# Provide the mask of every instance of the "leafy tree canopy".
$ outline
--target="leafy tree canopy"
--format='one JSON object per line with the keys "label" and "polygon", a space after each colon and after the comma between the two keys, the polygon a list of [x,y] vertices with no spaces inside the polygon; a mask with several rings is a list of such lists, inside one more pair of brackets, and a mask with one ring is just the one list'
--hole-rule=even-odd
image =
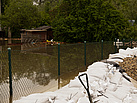
{"label": "leafy tree canopy", "polygon": [[[50,25],[51,21],[54,29],[54,40],[58,41],[71,42],[77,42],[86,40],[87,41],[99,41],[102,39],[107,40],[111,40],[115,38],[130,37],[136,37],[136,36],[131,35],[136,33],[128,34],[126,33],[137,31],[135,27],[129,27],[129,23],[126,21],[130,20],[134,20],[133,19],[137,21],[137,13],[136,12],[137,2],[136,0],[1,0],[2,2],[2,16],[0,17],[1,25],[2,23],[2,28],[6,28],[10,27],[13,35],[20,35],[19,33],[20,29],[24,28],[25,29],[29,29],[37,27],[43,25]],[[33,5],[33,4],[34,1],[39,5]]]}
{"label": "leafy tree canopy", "polygon": [[34,28],[40,25],[48,24],[48,21],[46,23],[47,18],[48,19],[48,15],[43,12],[39,12],[37,7],[36,6],[35,4],[34,6],[32,0],[10,0],[12,1],[8,3],[10,4],[6,6],[4,13],[1,17],[1,23],[3,28],[5,28],[6,26],[6,28],[10,27],[13,35],[20,35],[20,29],[29,29]]}
{"label": "leafy tree canopy", "polygon": [[[89,41],[100,41],[101,39],[106,40],[112,40],[115,38],[122,38],[123,35],[120,34],[123,33],[123,32],[129,25],[128,21],[124,17],[108,0],[64,0],[63,4],[54,11],[57,11],[58,13],[55,17],[54,22],[53,20],[52,25],[54,28],[54,39],[58,41],[69,42],[83,42],[84,40]],[[67,7],[66,8],[68,9],[61,9],[63,8]]]}

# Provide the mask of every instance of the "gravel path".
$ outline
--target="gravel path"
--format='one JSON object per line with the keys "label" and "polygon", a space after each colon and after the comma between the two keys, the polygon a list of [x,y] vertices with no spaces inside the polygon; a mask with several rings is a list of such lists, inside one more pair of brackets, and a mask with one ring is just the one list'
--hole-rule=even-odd
{"label": "gravel path", "polygon": [[126,57],[128,58],[124,58],[123,60],[124,61],[118,64],[123,68],[121,69],[124,69],[129,76],[137,81],[137,57],[132,57],[134,58],[130,57]]}

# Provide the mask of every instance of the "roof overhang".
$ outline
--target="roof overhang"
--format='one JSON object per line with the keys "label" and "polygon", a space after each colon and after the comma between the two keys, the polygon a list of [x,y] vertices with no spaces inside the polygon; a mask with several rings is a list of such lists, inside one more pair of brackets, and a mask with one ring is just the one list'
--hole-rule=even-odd
{"label": "roof overhang", "polygon": [[23,30],[25,29],[19,31],[26,32],[39,32],[48,31],[46,30]]}
{"label": "roof overhang", "polygon": [[43,26],[39,27],[34,29],[35,28],[33,28],[29,30],[27,29],[22,29],[19,31],[26,32],[37,32],[48,31],[48,29],[51,29],[51,26]]}
{"label": "roof overhang", "polygon": [[48,31],[46,30],[26,30],[24,31],[31,32],[37,32],[44,31]]}

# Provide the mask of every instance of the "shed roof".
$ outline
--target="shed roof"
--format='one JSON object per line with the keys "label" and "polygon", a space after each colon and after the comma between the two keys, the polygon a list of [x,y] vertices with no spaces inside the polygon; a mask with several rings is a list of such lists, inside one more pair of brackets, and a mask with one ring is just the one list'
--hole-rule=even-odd
{"label": "shed roof", "polygon": [[46,30],[51,28],[51,26],[43,26],[39,27],[34,29],[35,30]]}
{"label": "shed roof", "polygon": [[31,32],[35,31],[33,32],[38,31],[46,31],[52,27],[50,26],[42,26],[34,29],[26,30],[28,29],[23,29],[20,31],[27,31]]}

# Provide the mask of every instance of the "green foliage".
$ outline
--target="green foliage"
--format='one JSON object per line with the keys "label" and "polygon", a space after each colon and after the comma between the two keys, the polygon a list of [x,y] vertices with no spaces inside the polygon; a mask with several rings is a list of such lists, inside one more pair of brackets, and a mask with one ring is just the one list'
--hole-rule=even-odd
{"label": "green foliage", "polygon": [[121,14],[122,12],[124,16],[130,20],[135,20],[137,15],[136,8],[137,10],[137,0],[112,0],[111,2],[120,12],[121,10]]}
{"label": "green foliage", "polygon": [[57,9],[58,13],[56,17],[52,23],[52,25],[54,28],[54,40],[66,42],[83,42],[84,40],[89,41],[100,41],[101,39],[106,40],[112,40],[116,37],[117,38],[123,38],[121,37],[123,36],[118,34],[122,33],[125,28],[129,26],[129,23],[128,22],[122,15],[110,2],[102,0],[96,0],[92,1],[88,0],[64,0],[65,7],[67,8],[66,12],[61,9],[59,9],[63,7],[58,7]]}
{"label": "green foliage", "polygon": [[4,13],[5,7],[9,5],[10,0],[1,0],[1,9],[2,15]]}
{"label": "green foliage", "polygon": [[[62,0],[33,0],[34,2],[38,4],[40,9],[42,8],[46,8],[47,9],[47,7],[50,11],[51,10],[62,2]],[[46,10],[46,11],[47,11],[48,10]]]}
{"label": "green foliage", "polygon": [[1,23],[3,28],[8,27],[10,27],[12,32],[13,36],[17,36],[20,35],[20,29],[29,29],[34,28],[40,25],[48,24],[48,21],[46,23],[47,18],[48,19],[48,15],[47,15],[43,12],[39,12],[37,7],[34,5],[33,4],[32,0],[12,0],[9,4],[9,6],[6,6],[4,13],[1,17]]}
{"label": "green foliage", "polygon": [[[54,40],[58,41],[71,42],[83,42],[84,40],[89,41],[100,41],[101,39],[108,40],[113,40],[114,38],[118,38],[120,39],[125,38],[132,37],[136,38],[136,32],[133,28],[129,26],[128,20],[132,20],[133,19],[137,21],[137,11],[136,13],[137,2],[136,0],[1,0],[2,2],[2,14],[4,14],[0,17],[2,28],[6,30],[8,30],[6,28],[10,27],[12,32],[13,37],[21,36],[20,35],[20,29],[29,29],[44,25],[51,25],[54,29]],[[39,5],[32,5],[34,1]],[[136,24],[135,22],[134,28],[136,29]]]}

